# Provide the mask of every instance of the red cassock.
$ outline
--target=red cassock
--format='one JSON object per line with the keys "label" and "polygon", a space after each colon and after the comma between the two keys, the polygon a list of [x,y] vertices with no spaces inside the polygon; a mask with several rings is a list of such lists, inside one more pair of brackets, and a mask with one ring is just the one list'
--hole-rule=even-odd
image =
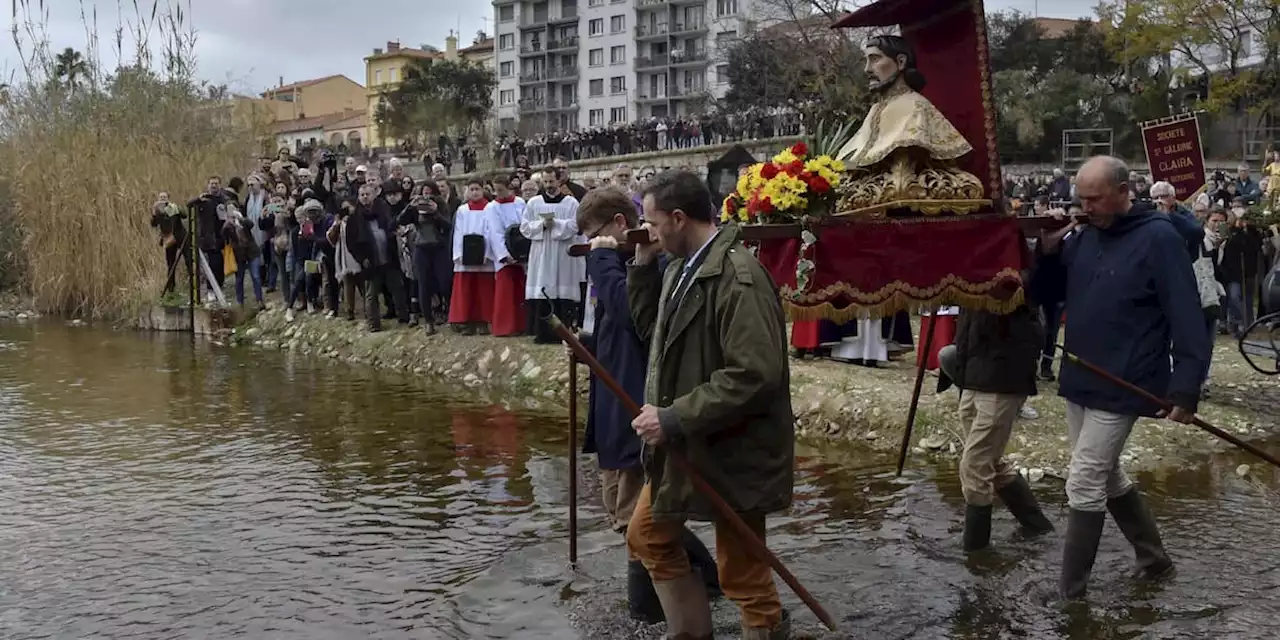
{"label": "red cassock", "polygon": [[820,328],[819,321],[815,320],[797,320],[792,323],[791,346],[797,349],[815,350],[820,346]]}
{"label": "red cassock", "polygon": [[513,264],[504,267],[496,273],[494,284],[491,335],[496,336],[514,336],[523,334],[527,320],[525,309],[525,291],[526,279],[524,265]]}
{"label": "red cassock", "polygon": [[454,273],[448,320],[450,324],[491,322],[494,312],[495,273],[491,272],[465,271],[458,271]]}
{"label": "red cassock", "polygon": [[[927,371],[939,369],[938,354],[943,347],[953,343],[955,339],[957,320],[956,315],[922,315],[920,333],[917,343],[921,348],[917,350],[917,368],[924,360]],[[934,330],[934,335],[931,347],[927,355],[923,348],[930,324],[937,322],[937,325]]]}

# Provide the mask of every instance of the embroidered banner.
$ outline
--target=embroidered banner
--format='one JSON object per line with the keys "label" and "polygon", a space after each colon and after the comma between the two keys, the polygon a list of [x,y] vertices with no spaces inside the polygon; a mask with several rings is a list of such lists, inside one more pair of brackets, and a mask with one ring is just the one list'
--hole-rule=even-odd
{"label": "embroidered banner", "polygon": [[1194,114],[1183,114],[1172,118],[1147,122],[1141,125],[1143,140],[1152,180],[1169,182],[1175,189],[1177,200],[1186,200],[1206,184],[1205,164],[1198,127],[1198,122]]}
{"label": "embroidered banner", "polygon": [[923,220],[870,222],[822,227],[817,231],[818,241],[811,249],[814,268],[806,291],[796,291],[796,269],[801,239],[771,239],[758,242],[758,257],[779,285],[784,306],[792,320],[828,319],[843,324],[867,309],[873,317],[882,317],[900,311],[951,305],[1005,312],[1023,303],[1021,276],[1025,240],[1015,217],[985,217],[978,219],[961,217]]}

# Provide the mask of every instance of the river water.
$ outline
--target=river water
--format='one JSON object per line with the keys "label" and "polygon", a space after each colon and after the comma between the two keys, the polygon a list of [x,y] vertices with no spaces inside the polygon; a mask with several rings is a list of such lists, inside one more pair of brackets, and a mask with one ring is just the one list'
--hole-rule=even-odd
{"label": "river water", "polygon": [[[192,344],[187,336],[152,337],[43,323],[0,325],[0,638],[518,638],[653,637],[653,629],[636,630],[622,621],[622,540],[604,528],[591,481],[584,481],[579,566],[570,570],[566,560],[568,458],[563,419],[469,403],[464,390],[435,388],[395,375],[264,351]],[[1131,555],[1119,533],[1109,524],[1088,605],[1060,608],[1039,596],[1055,582],[1061,539],[1014,540],[1010,517],[998,515],[995,552],[971,561],[958,552],[962,499],[950,464],[917,465],[897,479],[884,461],[845,451],[801,447],[795,508],[770,522],[770,545],[837,619],[841,632],[824,634],[791,593],[784,594],[803,638],[1280,638],[1280,477],[1256,464],[1250,480],[1235,475],[1241,456],[1219,455],[1192,470],[1142,477],[1180,573],[1160,587],[1136,584],[1125,577]],[[1046,480],[1036,488],[1060,528],[1065,514],[1060,482]],[[726,633],[732,628],[732,606],[722,602],[717,613]]]}

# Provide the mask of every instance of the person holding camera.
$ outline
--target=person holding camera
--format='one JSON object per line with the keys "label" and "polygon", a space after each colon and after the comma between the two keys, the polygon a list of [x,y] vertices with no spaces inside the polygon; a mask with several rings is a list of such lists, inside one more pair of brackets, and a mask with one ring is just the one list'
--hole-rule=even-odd
{"label": "person holding camera", "polygon": [[450,253],[452,224],[445,214],[447,204],[441,197],[425,192],[411,199],[397,221],[401,225],[411,225],[414,229],[412,236],[412,264],[415,276],[414,281],[423,323],[427,334],[433,336],[436,332],[436,316],[432,308],[432,299],[443,295],[440,285],[440,274],[436,273],[442,253]]}
{"label": "person holding camera", "polygon": [[225,242],[221,233],[222,225],[222,210],[227,200],[221,184],[221,176],[213,175],[208,178],[205,192],[188,203],[188,207],[194,211],[196,225],[197,245],[212,272],[214,280],[211,284],[221,289],[225,283],[224,263],[222,249]]}
{"label": "person holding camera", "polygon": [[408,308],[399,271],[398,258],[395,250],[394,223],[386,201],[378,199],[376,185],[369,183],[361,185],[354,211],[346,220],[346,246],[352,257],[360,267],[365,279],[365,308],[369,331],[374,332],[382,330],[379,297],[384,289],[389,291],[397,312],[400,323],[405,325],[409,323]]}
{"label": "person holding camera", "polygon": [[[161,191],[158,195],[152,209],[151,226],[160,232],[160,243],[165,252],[167,275],[163,293],[167,294],[174,290],[176,270],[179,259],[184,260],[190,256],[189,235],[184,220],[185,216],[182,210],[170,201],[168,192]],[[191,266],[186,265],[188,278],[191,278]]]}

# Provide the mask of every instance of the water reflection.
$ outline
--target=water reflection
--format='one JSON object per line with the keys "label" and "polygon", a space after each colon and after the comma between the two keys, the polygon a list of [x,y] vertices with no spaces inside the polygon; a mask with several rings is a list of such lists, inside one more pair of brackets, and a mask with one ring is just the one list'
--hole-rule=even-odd
{"label": "water reflection", "polygon": [[[596,618],[614,616],[621,593],[622,540],[602,524],[590,459],[582,459],[580,568],[565,568],[568,466],[564,419],[460,402],[455,395],[396,375],[259,351],[193,347],[185,337],[147,337],[49,325],[0,325],[0,576],[0,636],[30,638],[200,637],[205,638],[574,638],[566,612],[588,600]],[[842,450],[800,446],[794,509],[770,522],[769,543],[841,622],[841,638],[1280,638],[1280,518],[1276,510],[1280,474],[1255,463],[1250,481],[1234,474],[1244,456],[1218,454],[1196,468],[1140,477],[1180,572],[1176,581],[1152,589],[1127,579],[1131,551],[1118,531],[1108,524],[1088,605],[1058,611],[1036,596],[1055,582],[1061,535],[1020,541],[1007,514],[997,514],[992,555],[968,560],[957,549],[963,501],[951,462],[915,467],[899,479],[885,462]],[[1060,528],[1065,508],[1060,482],[1045,481],[1035,489]],[[800,628],[816,632],[816,622],[789,593],[785,596]]]}

